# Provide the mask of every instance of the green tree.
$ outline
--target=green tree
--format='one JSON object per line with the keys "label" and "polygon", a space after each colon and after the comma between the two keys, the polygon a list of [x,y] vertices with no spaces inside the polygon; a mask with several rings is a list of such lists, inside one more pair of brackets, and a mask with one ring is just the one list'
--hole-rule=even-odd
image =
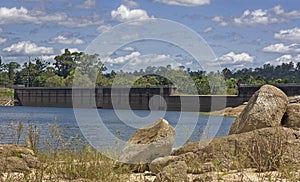
{"label": "green tree", "polygon": [[53,59],[55,59],[55,63],[53,63],[55,67],[55,73],[59,76],[61,76],[65,78],[70,75],[71,71],[75,70],[76,66],[76,64],[75,60],[76,60],[84,53],[82,52],[74,52],[72,53],[67,49],[66,48],[64,54],[58,55]]}
{"label": "green tree", "polygon": [[53,76],[48,78],[45,83],[45,86],[50,87],[63,87],[65,86],[65,82],[64,78],[57,75],[55,75]]}
{"label": "green tree", "polygon": [[78,56],[75,60],[77,66],[76,71],[78,71],[83,75],[88,75],[89,79],[94,82],[95,82],[99,74],[102,74],[102,72],[107,70],[107,69],[101,61],[98,54],[95,54],[91,55],[82,53],[82,54]]}
{"label": "green tree", "polygon": [[4,65],[4,67],[8,72],[8,76],[10,81],[11,80],[14,84],[14,82],[16,75],[16,70],[20,68],[21,65],[19,63],[15,62],[11,62],[9,63]]}

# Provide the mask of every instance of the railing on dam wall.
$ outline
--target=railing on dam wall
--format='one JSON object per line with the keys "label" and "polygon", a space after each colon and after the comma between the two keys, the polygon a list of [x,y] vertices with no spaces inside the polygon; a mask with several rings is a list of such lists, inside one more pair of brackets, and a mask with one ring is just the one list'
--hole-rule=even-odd
{"label": "railing on dam wall", "polygon": [[227,106],[232,107],[238,106],[248,99],[236,96],[200,96],[194,95],[188,96],[184,96],[176,94],[176,88],[172,87],[119,87],[115,88],[109,87],[83,88],[72,88],[68,87],[62,88],[32,87],[28,88],[24,87],[15,88],[15,105],[22,106],[51,107],[94,107],[108,109],[121,109],[144,110],[154,109],[155,110],[184,111],[206,111],[222,109]]}

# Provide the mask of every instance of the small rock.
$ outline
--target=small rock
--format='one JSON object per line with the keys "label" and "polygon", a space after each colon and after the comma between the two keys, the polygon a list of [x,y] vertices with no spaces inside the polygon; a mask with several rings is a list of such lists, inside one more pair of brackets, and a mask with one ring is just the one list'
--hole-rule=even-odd
{"label": "small rock", "polygon": [[286,110],[288,102],[288,98],[283,91],[274,86],[268,85],[264,85],[252,96],[247,105],[231,126],[229,134],[237,134],[251,131],[262,128],[281,126],[281,121]]}
{"label": "small rock", "polygon": [[200,147],[199,142],[189,142],[183,146],[177,148],[172,151],[171,155],[177,156],[183,154],[184,154],[188,152],[192,152],[197,151]]}
{"label": "small rock", "polygon": [[293,128],[300,128],[300,103],[292,103],[294,104],[289,104],[287,107],[287,109],[282,122],[282,125],[286,127]]}
{"label": "small rock", "polygon": [[156,182],[186,182],[188,181],[187,168],[188,170],[187,164],[183,161],[176,161],[172,163],[171,163],[167,166],[163,168],[162,172],[158,173],[156,178],[155,181]]}
{"label": "small rock", "polygon": [[213,181],[213,177],[210,175],[201,175],[203,176],[199,176],[194,179],[193,182],[209,182]]}
{"label": "small rock", "polygon": [[181,159],[179,156],[168,156],[164,157],[160,157],[152,161],[149,166],[150,171],[156,174],[162,171],[162,169],[171,163],[177,161]]}

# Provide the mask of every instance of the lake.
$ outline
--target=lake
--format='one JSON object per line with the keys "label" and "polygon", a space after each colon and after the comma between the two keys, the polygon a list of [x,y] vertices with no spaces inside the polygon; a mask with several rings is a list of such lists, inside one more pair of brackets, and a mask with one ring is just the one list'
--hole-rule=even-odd
{"label": "lake", "polygon": [[[227,135],[234,119],[229,117],[204,116],[193,112],[157,111],[135,110],[137,111],[121,110],[97,109],[84,109],[41,107],[32,107],[16,106],[14,107],[0,107],[0,143],[11,143],[16,141],[16,130],[18,122],[22,122],[25,129],[33,125],[39,132],[40,136],[40,140],[53,137],[53,130],[50,129],[55,125],[61,134],[62,139],[71,143],[80,140],[84,142],[89,142],[94,148],[112,147],[117,142],[122,146],[137,129],[145,125],[153,122],[160,118],[166,119],[175,128],[176,134],[174,147],[180,146],[189,141],[198,141],[201,139],[212,138]],[[24,143],[25,132],[23,132],[19,143]]]}

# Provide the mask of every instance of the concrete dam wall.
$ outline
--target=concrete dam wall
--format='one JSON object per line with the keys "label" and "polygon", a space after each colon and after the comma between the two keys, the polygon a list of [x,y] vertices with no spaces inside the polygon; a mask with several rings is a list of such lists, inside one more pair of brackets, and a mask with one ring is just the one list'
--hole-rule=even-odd
{"label": "concrete dam wall", "polygon": [[[237,96],[207,95],[177,95],[175,87],[107,87],[85,88],[69,88],[71,87],[61,88],[33,87],[28,88],[24,87],[19,88],[15,88],[15,105],[22,106],[51,107],[75,107],[90,108],[117,109],[140,110],[157,110],[180,111],[195,111],[206,112],[223,109],[226,107],[235,107],[249,100],[253,93],[261,87],[259,86],[239,85],[239,93]],[[300,85],[281,85],[281,89],[288,95],[300,95]]]}

